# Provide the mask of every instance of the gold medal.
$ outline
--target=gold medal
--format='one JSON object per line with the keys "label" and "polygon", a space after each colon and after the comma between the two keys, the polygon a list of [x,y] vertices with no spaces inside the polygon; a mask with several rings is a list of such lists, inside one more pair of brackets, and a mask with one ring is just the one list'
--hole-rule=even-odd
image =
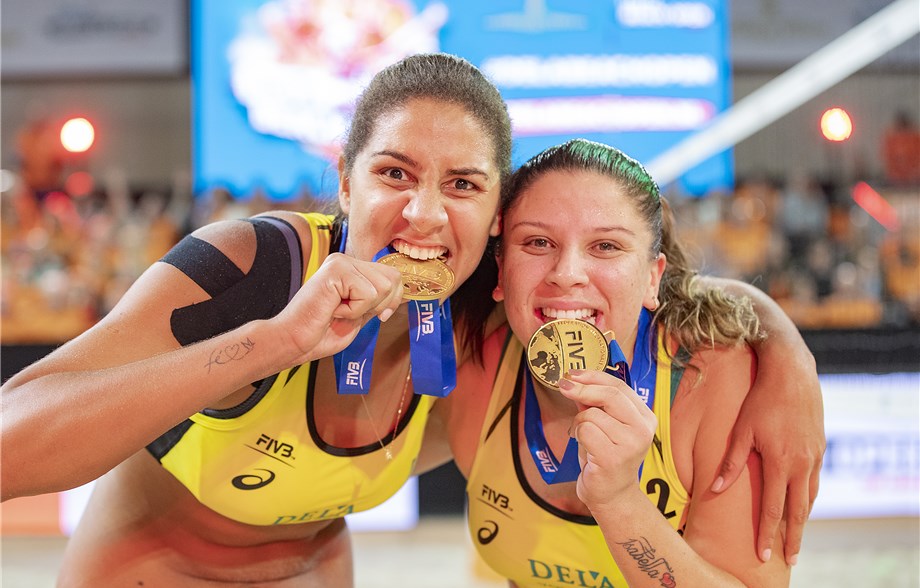
{"label": "gold medal", "polygon": [[437,259],[417,260],[401,253],[393,253],[380,258],[377,262],[396,268],[402,275],[404,289],[403,298],[407,300],[425,301],[438,299],[446,295],[454,283],[454,275],[452,270],[444,263]]}
{"label": "gold medal", "polygon": [[551,388],[558,389],[558,383],[569,370],[605,370],[609,357],[608,344],[602,332],[590,323],[575,319],[556,319],[545,324],[532,336],[527,348],[527,362],[531,373],[538,381]]}

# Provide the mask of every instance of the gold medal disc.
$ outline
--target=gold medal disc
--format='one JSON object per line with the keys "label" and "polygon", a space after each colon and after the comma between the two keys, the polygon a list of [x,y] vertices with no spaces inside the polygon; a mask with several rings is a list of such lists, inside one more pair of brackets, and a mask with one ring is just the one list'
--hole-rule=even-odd
{"label": "gold medal disc", "polygon": [[569,370],[594,370],[601,371],[606,368],[609,356],[608,344],[602,332],[590,323],[575,319],[557,319],[545,324],[532,336],[527,348],[527,361],[531,374],[543,384],[558,390],[558,383]]}
{"label": "gold medal disc", "polygon": [[401,253],[393,253],[380,258],[377,262],[396,268],[402,275],[404,290],[403,296],[404,300],[415,300],[420,301],[435,300],[447,295],[454,282],[454,275],[452,270],[444,263],[437,259],[417,260]]}

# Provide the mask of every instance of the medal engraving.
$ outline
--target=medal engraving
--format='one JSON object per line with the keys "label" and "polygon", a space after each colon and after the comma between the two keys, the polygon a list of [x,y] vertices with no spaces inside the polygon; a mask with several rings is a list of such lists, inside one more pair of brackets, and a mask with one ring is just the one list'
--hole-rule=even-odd
{"label": "medal engraving", "polygon": [[454,282],[454,275],[452,270],[444,263],[437,259],[417,260],[400,253],[393,253],[380,258],[377,262],[396,268],[402,275],[404,289],[403,296],[404,300],[414,300],[421,301],[436,300],[447,295]]}
{"label": "medal engraving", "polygon": [[538,381],[551,388],[558,389],[558,383],[569,370],[594,370],[601,371],[606,368],[609,357],[608,343],[599,329],[587,322],[574,319],[557,319],[545,324],[532,336],[527,348],[527,363],[531,373]]}

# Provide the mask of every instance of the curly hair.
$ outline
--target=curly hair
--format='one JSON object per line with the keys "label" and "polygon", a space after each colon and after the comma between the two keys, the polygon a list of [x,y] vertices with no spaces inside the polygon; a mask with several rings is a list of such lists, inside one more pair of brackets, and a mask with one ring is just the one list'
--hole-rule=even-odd
{"label": "curly hair", "polygon": [[661,252],[666,256],[667,264],[659,286],[659,306],[654,313],[655,321],[676,339],[677,344],[691,352],[706,346],[730,346],[762,338],[759,322],[750,299],[731,296],[720,289],[700,283],[698,271],[690,266],[683,246],[676,237],[673,216],[655,181],[639,162],[611,146],[583,139],[573,139],[537,154],[515,171],[502,193],[501,211],[503,215],[522,203],[521,196],[536,180],[551,171],[587,170],[615,180],[630,199],[653,235],[649,256],[654,260]]}

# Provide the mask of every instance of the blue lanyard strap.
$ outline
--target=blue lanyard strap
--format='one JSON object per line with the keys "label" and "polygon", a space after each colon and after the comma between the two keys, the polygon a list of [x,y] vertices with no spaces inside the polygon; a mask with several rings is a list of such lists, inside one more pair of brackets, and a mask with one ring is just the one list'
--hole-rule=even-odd
{"label": "blue lanyard strap", "polygon": [[[580,473],[577,441],[573,438],[569,439],[561,461],[556,457],[546,441],[541,415],[531,376],[525,365],[522,370],[524,374],[526,387],[524,405],[524,431],[529,451],[544,481],[549,484],[575,481]],[[654,407],[655,383],[657,368],[655,356],[650,345],[655,329],[651,328],[651,313],[643,309],[640,315],[638,331],[634,349],[632,369],[628,366],[621,348],[614,339],[609,345],[610,355],[607,371],[618,377],[636,390],[650,408]],[[632,374],[638,375],[634,384]],[[638,472],[641,479],[642,466]],[[526,359],[522,355],[522,363]]]}
{"label": "blue lanyard strap", "polygon": [[[427,301],[409,300],[409,338],[414,393],[445,397],[456,387],[456,361],[449,299],[441,306],[437,300]],[[375,348],[381,321],[373,316],[361,329],[353,341],[341,352],[334,354],[333,358],[339,394],[364,394],[369,393]],[[343,223],[342,236],[339,252],[344,252],[347,235],[347,224]],[[384,248],[373,257],[374,261],[391,252],[389,248]]]}
{"label": "blue lanyard strap", "polygon": [[[333,359],[336,375],[338,394],[368,394],[370,386],[375,349],[381,321],[375,316],[369,319],[361,328],[353,341],[343,350],[333,355]],[[374,256],[374,261],[391,252],[385,247]],[[347,227],[343,225],[343,234],[340,252],[344,250]]]}
{"label": "blue lanyard strap", "polygon": [[438,300],[424,301],[409,300],[410,358],[413,367],[412,380],[414,389],[416,393],[445,398],[456,386],[456,360],[453,337],[450,303],[448,298],[443,305],[439,305]]}
{"label": "blue lanyard strap", "polygon": [[528,448],[545,483],[552,484],[575,481],[580,473],[580,466],[578,458],[578,444],[574,438],[569,438],[562,460],[558,460],[546,440],[540,410],[535,393],[532,377],[526,367],[522,365],[522,369],[525,373],[526,392],[524,407],[525,411],[524,420],[524,430]]}
{"label": "blue lanyard strap", "polygon": [[639,395],[650,409],[654,410],[655,388],[657,373],[657,354],[656,331],[652,324],[653,318],[651,312],[643,308],[640,315],[636,342],[634,348],[631,374],[633,381],[627,381]]}

